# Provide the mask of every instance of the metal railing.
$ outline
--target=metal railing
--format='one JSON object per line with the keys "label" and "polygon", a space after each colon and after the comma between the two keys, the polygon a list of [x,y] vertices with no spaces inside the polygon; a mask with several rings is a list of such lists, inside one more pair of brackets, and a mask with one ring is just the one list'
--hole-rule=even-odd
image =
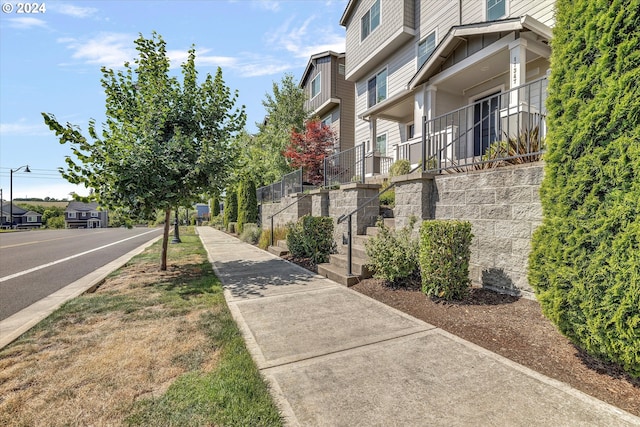
{"label": "metal railing", "polygon": [[257,199],[258,203],[280,202],[280,200],[290,194],[303,192],[304,187],[303,176],[303,170],[301,168],[284,176],[281,181],[265,186],[261,187],[256,190]]}
{"label": "metal railing", "polygon": [[291,203],[281,209],[270,216],[268,218],[270,221],[270,245],[273,246],[274,244],[274,217],[279,214],[281,213],[290,207],[298,203],[303,199],[309,196],[311,194],[303,194],[303,195],[295,200]]}
{"label": "metal railing", "polygon": [[[456,110],[430,120],[423,119],[422,165],[424,170],[437,173],[448,170],[459,171],[488,168],[502,165],[538,161],[544,151],[544,141],[546,134],[546,110],[545,105],[548,81],[546,77],[505,92],[488,97]],[[398,152],[401,158],[415,159],[415,150],[413,145],[401,148]]]}
{"label": "metal railing", "polygon": [[351,148],[334,154],[330,156],[325,157],[324,162],[324,188],[352,182],[364,182],[365,174],[365,156],[366,152],[364,143]]}

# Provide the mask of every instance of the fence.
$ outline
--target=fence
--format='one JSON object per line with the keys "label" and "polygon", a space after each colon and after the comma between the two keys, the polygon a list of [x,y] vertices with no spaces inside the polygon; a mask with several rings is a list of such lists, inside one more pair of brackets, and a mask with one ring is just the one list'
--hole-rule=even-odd
{"label": "fence", "polygon": [[[537,161],[544,151],[544,140],[546,135],[545,112],[548,78],[543,78],[503,93],[494,95],[431,120],[424,119],[423,130],[425,148],[421,157],[424,170],[438,173],[446,170],[461,171],[494,167],[506,164],[513,164]],[[415,159],[416,149],[415,142],[410,142],[398,149],[398,155],[410,160]]]}
{"label": "fence", "polygon": [[284,176],[281,181],[265,186],[258,188],[256,192],[258,203],[275,202],[280,202],[281,198],[292,193],[302,193],[304,188],[303,181],[303,170],[301,168]]}
{"label": "fence", "polygon": [[381,174],[388,174],[390,167],[393,162],[393,158],[389,157],[381,156],[377,153],[367,153],[364,143],[352,148],[326,157],[324,161],[324,186],[327,187],[354,182],[358,182],[363,183],[366,176]]}

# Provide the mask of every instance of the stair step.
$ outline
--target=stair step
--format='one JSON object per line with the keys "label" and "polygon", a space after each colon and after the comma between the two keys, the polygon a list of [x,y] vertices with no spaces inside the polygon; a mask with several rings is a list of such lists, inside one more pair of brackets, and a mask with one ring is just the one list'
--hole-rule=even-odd
{"label": "stair step", "polygon": [[[367,278],[372,277],[372,273],[366,265],[367,261],[364,259],[353,257],[351,263],[352,269],[352,273],[356,275],[362,276],[362,278]],[[337,254],[331,254],[329,259],[329,263],[344,271],[346,275],[347,263],[347,255]]]}
{"label": "stair step", "polygon": [[379,230],[379,228],[374,226],[372,227],[367,227],[366,230],[366,235],[369,236],[373,236],[378,234]]}
{"label": "stair step", "polygon": [[318,264],[318,274],[336,282],[343,285],[348,287],[356,284],[360,282],[360,277],[356,275],[348,276],[346,274],[346,269],[338,267],[329,263],[325,263],[323,264]]}
{"label": "stair step", "polygon": [[384,218],[383,220],[385,225],[389,228],[391,229],[395,229],[395,218]]}
{"label": "stair step", "polygon": [[352,237],[352,246],[358,246],[364,249],[366,243],[372,235],[357,235]]}
{"label": "stair step", "polygon": [[288,250],[286,250],[278,246],[268,246],[267,251],[275,255],[280,257],[281,256],[286,255],[289,253]]}
{"label": "stair step", "polygon": [[288,252],[289,250],[286,240],[279,240],[276,242],[276,246],[279,247]]}

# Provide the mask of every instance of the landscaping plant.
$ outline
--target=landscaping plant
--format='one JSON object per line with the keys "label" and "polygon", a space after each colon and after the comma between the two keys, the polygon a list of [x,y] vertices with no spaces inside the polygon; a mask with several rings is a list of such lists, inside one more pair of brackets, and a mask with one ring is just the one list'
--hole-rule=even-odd
{"label": "landscaping plant", "polygon": [[640,0],[597,1],[577,0],[558,0],[556,4],[556,25],[553,31],[552,71],[549,82],[547,152],[545,156],[545,175],[540,192],[543,211],[543,222],[534,235],[529,262],[529,281],[535,290],[543,311],[572,342],[593,356],[619,364],[633,377],[640,378]]}
{"label": "landscaping plant", "polygon": [[470,285],[469,272],[470,247],[473,236],[471,232],[471,225],[468,221],[446,220],[430,220],[423,222],[420,228],[419,261],[423,292],[429,296],[434,296],[448,300],[462,299],[468,294]]}
{"label": "landscaping plant", "polygon": [[382,279],[396,285],[400,283],[408,283],[408,279],[416,277],[419,271],[418,258],[418,254],[419,246],[417,238],[412,238],[412,231],[417,220],[414,216],[408,225],[399,231],[395,232],[385,225],[383,220],[378,221],[377,226],[379,231],[376,235],[371,237],[365,244],[366,253],[369,258],[369,264],[372,268],[374,272],[374,277]]}
{"label": "landscaping plant", "polygon": [[330,254],[335,252],[335,243],[333,240],[333,219],[329,217],[317,217],[306,215],[299,219],[297,223],[293,223],[289,224],[287,232],[287,245],[291,254],[296,257],[303,258],[310,258],[315,264],[327,262]]}
{"label": "landscaping plant", "polygon": [[256,189],[254,182],[249,179],[244,179],[239,184],[237,197],[238,205],[237,221],[238,223],[238,232],[242,233],[244,229],[244,225],[247,223],[257,223],[258,217],[258,209]]}

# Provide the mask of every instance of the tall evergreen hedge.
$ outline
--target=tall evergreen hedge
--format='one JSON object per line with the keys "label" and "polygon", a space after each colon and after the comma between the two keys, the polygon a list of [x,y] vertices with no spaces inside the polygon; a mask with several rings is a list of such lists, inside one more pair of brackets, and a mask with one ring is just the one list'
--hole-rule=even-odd
{"label": "tall evergreen hedge", "polygon": [[229,223],[237,221],[238,213],[238,206],[237,191],[232,188],[227,188],[226,193],[224,204],[223,223],[225,230],[228,229]]}
{"label": "tall evergreen hedge", "polygon": [[640,0],[557,0],[556,24],[553,32],[551,70],[548,101],[548,150],[545,156],[546,168],[541,190],[543,222],[534,235],[529,265],[529,281],[535,289],[544,313],[577,345],[593,355],[619,364],[633,377],[640,377]]}
{"label": "tall evergreen hedge", "polygon": [[237,215],[238,229],[240,233],[242,232],[246,223],[257,223],[258,215],[258,207],[255,183],[251,180],[245,180],[240,183],[238,190],[238,213]]}

